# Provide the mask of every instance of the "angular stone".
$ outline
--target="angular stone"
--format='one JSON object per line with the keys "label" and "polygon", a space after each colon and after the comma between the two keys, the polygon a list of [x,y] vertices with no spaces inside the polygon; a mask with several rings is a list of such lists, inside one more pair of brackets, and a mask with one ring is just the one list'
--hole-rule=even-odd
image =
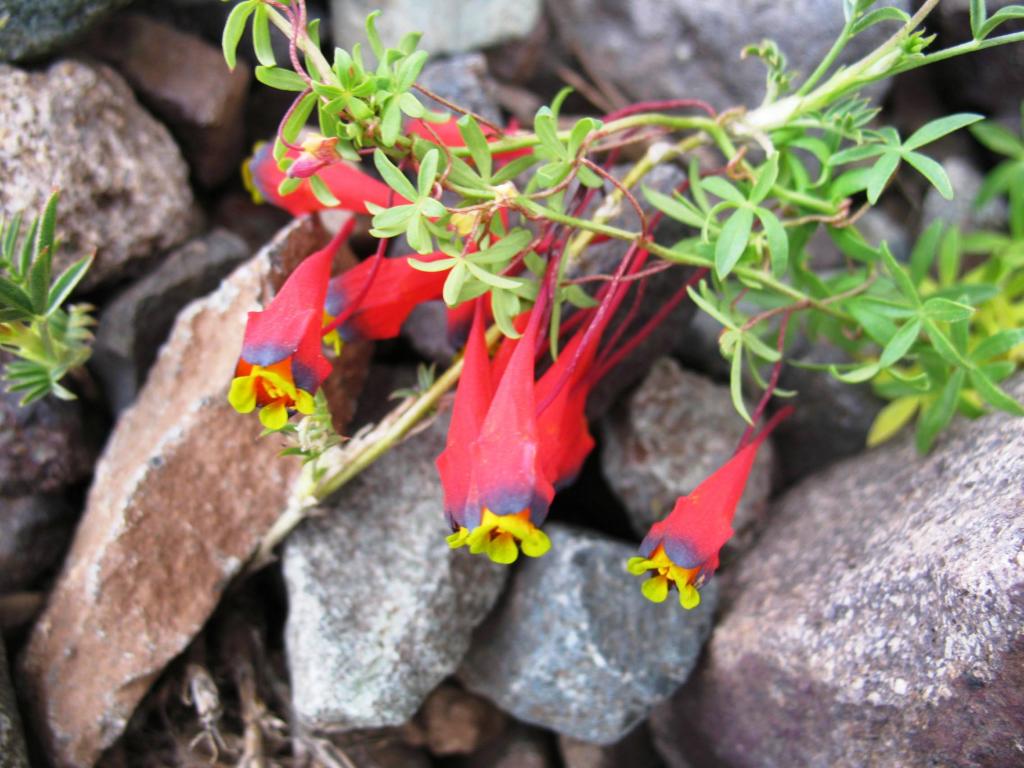
{"label": "angular stone", "polygon": [[92,366],[103,382],[108,401],[114,413],[119,413],[133,401],[173,324],[178,311],[191,301],[210,292],[228,274],[249,255],[249,249],[241,238],[223,229],[217,229],[175,250],[163,260],[159,267],[118,295],[106,305],[100,317],[94,347]]}
{"label": "angular stone", "polygon": [[168,24],[137,14],[122,14],[112,18],[95,33],[91,52],[121,72],[140,98],[178,137],[195,179],[205,187],[215,186],[237,174],[243,151],[245,122],[243,113],[251,75],[250,67],[241,60],[232,71],[227,68],[221,50],[198,37],[178,30]]}
{"label": "angular stone", "polygon": [[[841,6],[831,0],[796,0],[766,3],[759,0],[736,0],[726,3],[713,0],[661,3],[638,0],[569,0],[548,5],[562,37],[591,72],[612,82],[635,100],[688,97],[706,100],[720,111],[735,106],[754,107],[762,101],[765,88],[765,66],[753,56],[741,61],[740,50],[767,37],[778,42],[791,68],[806,75],[813,71],[840,32],[844,22]],[[850,62],[884,40],[891,31],[880,25],[857,37],[844,53],[841,61]],[[882,3],[909,10],[909,0]]]}
{"label": "angular stone", "polygon": [[[21,662],[21,679],[36,729],[53,762],[59,766],[89,766],[121,733],[132,711],[165,665],[185,648],[210,615],[227,584],[238,573],[284,507],[299,468],[297,460],[278,457],[280,441],[258,438],[262,428],[257,419],[233,412],[225,395],[240,348],[247,312],[269,297],[268,286],[281,285],[284,269],[326,242],[327,234],[310,219],[295,222],[249,262],[237,269],[213,294],[189,305],[180,315],[136,403],[123,413],[98,465],[84,515],[62,573],[32,634]],[[351,382],[366,364],[366,346],[351,345],[335,369]]]}
{"label": "angular stone", "polygon": [[[1021,640],[1024,623],[1024,513],[1024,422],[996,412],[975,422],[957,421],[928,457],[919,457],[907,439],[842,463],[794,488],[777,504],[771,525],[732,574],[730,609],[716,629],[702,671],[673,703],[673,718],[661,718],[665,730],[699,733],[716,757],[733,766],[1020,765],[1020,735],[1024,730],[1024,667]],[[1006,388],[1019,399],[1024,395],[1024,377],[1018,375]]]}
{"label": "angular stone", "polygon": [[469,646],[471,632],[497,599],[508,570],[485,559],[450,549],[444,539],[449,532],[442,515],[442,493],[434,462],[443,448],[446,424],[443,418],[427,430],[408,439],[342,489],[321,516],[308,520],[288,539],[283,556],[283,570],[289,597],[289,612],[285,635],[295,711],[304,724],[315,729],[334,730],[400,725],[415,713],[430,691],[455,670]]}
{"label": "angular stone", "polygon": [[[51,493],[85,480],[91,472],[97,449],[86,428],[81,403],[77,401],[62,401],[50,396],[25,406],[19,405],[20,393],[0,392],[0,496],[17,496],[38,493]],[[0,368],[10,359],[6,354],[0,354]]]}
{"label": "angular stone", "polygon": [[541,17],[541,0],[523,0],[513,3],[495,0],[331,0],[331,21],[336,44],[349,50],[354,43],[365,41],[364,23],[367,15],[376,8],[384,12],[375,24],[385,44],[395,46],[402,36],[410,32],[422,32],[423,36],[420,47],[434,54],[472,51],[527,36]]}
{"label": "angular stone", "polygon": [[[652,524],[670,512],[679,496],[688,494],[732,456],[747,426],[734,409],[728,388],[701,376],[684,370],[671,358],[661,358],[638,389],[612,410],[602,423],[602,465],[609,483],[625,506],[634,530],[640,536],[645,535]],[[736,514],[734,529],[741,532],[764,513],[771,487],[773,452],[770,442],[760,449]]]}
{"label": "angular stone", "polygon": [[82,286],[88,288],[123,276],[138,260],[177,245],[190,234],[198,220],[188,179],[187,168],[168,130],[142,109],[121,77],[109,68],[75,61],[59,61],[40,73],[0,65],[0,111],[4,116],[4,130],[0,135],[0,166],[6,179],[0,190],[0,214],[9,217],[20,210],[36,216],[54,188],[62,190],[57,225],[64,245],[55,255],[54,267],[57,272],[86,253],[96,250],[96,259]]}
{"label": "angular stone", "polygon": [[662,768],[662,762],[652,745],[647,726],[642,723],[616,743],[605,746],[592,744],[565,736],[558,737],[559,750],[566,768],[618,768],[623,765],[632,768]]}
{"label": "angular stone", "polygon": [[453,685],[441,685],[430,694],[412,722],[406,727],[405,741],[414,746],[425,746],[434,756],[464,755],[475,752],[498,737],[507,725],[507,717],[487,700]]}
{"label": "angular stone", "polygon": [[43,56],[54,51],[66,42],[72,39],[111,10],[127,4],[131,0],[5,0],[2,10],[5,21],[0,28],[0,61],[12,61]]}
{"label": "angular stone", "polygon": [[556,523],[546,526],[553,547],[547,555],[518,564],[504,599],[474,636],[473,644],[459,671],[459,678],[469,689],[486,696],[515,717],[574,738],[598,744],[614,744],[645,717],[650,707],[670,696],[689,676],[711,627],[718,588],[713,580],[703,589],[701,606],[686,612],[673,599],[657,606],[641,596],[639,579],[627,573],[624,562],[636,553],[632,545]]}
{"label": "angular stone", "polygon": [[29,768],[20,716],[15,696],[8,673],[8,663],[3,639],[0,636],[0,768]]}
{"label": "angular stone", "polygon": [[70,507],[60,496],[34,495],[12,498],[0,496],[0,593],[29,589],[43,575],[58,564],[71,538],[75,517]]}
{"label": "angular stone", "polygon": [[[425,66],[417,82],[431,91],[463,108],[470,110],[492,121],[500,123],[502,116],[496,101],[495,92],[496,85],[489,75],[487,60],[480,52],[456,55],[430,62]],[[444,106],[424,96],[428,107],[435,110],[451,112]]]}

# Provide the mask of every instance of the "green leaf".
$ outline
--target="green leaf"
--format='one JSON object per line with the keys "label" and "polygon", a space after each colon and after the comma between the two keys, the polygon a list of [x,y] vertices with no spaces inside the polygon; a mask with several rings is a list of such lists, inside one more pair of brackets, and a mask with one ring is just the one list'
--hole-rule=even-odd
{"label": "green leaf", "polygon": [[294,143],[297,139],[301,131],[305,126],[311,113],[313,108],[317,105],[318,99],[317,94],[310,92],[300,98],[282,128],[282,133],[285,140]]}
{"label": "green leaf", "polygon": [[772,272],[775,277],[780,277],[785,274],[788,265],[789,253],[789,239],[785,228],[778,218],[770,211],[764,208],[757,208],[756,214],[764,229],[770,251]]}
{"label": "green leaf", "polygon": [[971,354],[970,358],[978,363],[1002,356],[1024,343],[1024,328],[1015,328],[1001,331],[981,341]]}
{"label": "green leaf", "polygon": [[994,407],[1015,416],[1024,416],[1024,406],[1008,394],[978,369],[972,368],[969,372],[970,381],[975,390],[981,395],[984,400]]}
{"label": "green leaf", "polygon": [[5,305],[19,310],[29,315],[34,315],[33,304],[31,298],[22,289],[6,278],[0,278],[0,306]]}
{"label": "green leaf", "polygon": [[969,305],[938,297],[933,297],[926,300],[923,305],[924,314],[933,320],[945,322],[957,322],[968,319],[972,316],[975,310]]}
{"label": "green leaf", "polygon": [[940,285],[947,288],[952,286],[956,283],[960,272],[961,260],[961,252],[960,233],[958,227],[954,226],[949,228],[944,237],[939,250],[938,275]]}
{"label": "green leaf", "polygon": [[459,130],[468,149],[478,172],[485,179],[489,179],[493,170],[491,153],[485,135],[472,115],[464,115],[457,123]]}
{"label": "green leaf", "polygon": [[742,351],[742,344],[737,344],[733,350],[733,355],[730,370],[730,394],[733,405],[738,414],[749,424],[753,425],[753,421],[748,412],[743,398]]}
{"label": "green leaf", "polygon": [[31,266],[34,260],[36,239],[39,226],[39,219],[37,218],[32,220],[25,238],[21,245],[18,270],[22,278],[27,278]]}
{"label": "green leaf", "polygon": [[489,286],[501,290],[513,290],[519,287],[520,282],[515,279],[501,276],[484,269],[478,266],[468,259],[465,263],[468,270],[472,276]]}
{"label": "green leaf", "polygon": [[32,300],[33,309],[36,314],[41,315],[46,311],[48,291],[51,277],[51,250],[48,246],[35,258],[30,271],[28,283],[29,293]]}
{"label": "green leaf", "polygon": [[833,166],[857,162],[881,155],[886,151],[885,145],[878,143],[869,143],[851,147],[834,154],[826,160],[828,165]]}
{"label": "green leaf", "polygon": [[885,345],[895,334],[897,327],[889,318],[878,312],[874,304],[857,297],[846,303],[847,309],[872,340],[881,345]]}
{"label": "green leaf", "polygon": [[887,21],[895,21],[901,23],[906,23],[911,17],[900,9],[891,6],[877,9],[867,14],[855,23],[851,29],[852,34],[856,35],[877,24]]}
{"label": "green leaf", "polygon": [[945,226],[941,219],[937,219],[919,236],[910,256],[910,277],[915,286],[920,284],[929,271],[937,253],[937,247]]}
{"label": "green leaf", "polygon": [[420,197],[430,197],[433,190],[433,186],[437,177],[437,172],[440,159],[440,152],[436,149],[430,149],[424,156],[420,163],[417,180],[417,190]]}
{"label": "green leaf", "polygon": [[398,194],[407,200],[412,201],[418,198],[417,190],[399,169],[379,147],[374,152],[374,163],[377,170],[386,184]]}
{"label": "green leaf", "polygon": [[973,113],[959,113],[940,118],[929,122],[912,134],[902,145],[903,151],[915,150],[958,130],[983,120],[984,116]]}
{"label": "green leaf", "polygon": [[865,382],[873,378],[880,370],[878,365],[873,363],[864,365],[848,370],[844,371],[834,364],[829,367],[829,371],[832,376],[837,379],[844,382],[853,384]]}
{"label": "green leaf", "polygon": [[340,202],[322,179],[317,175],[309,177],[310,187],[319,202],[328,207],[335,207],[341,204]]}
{"label": "green leaf", "polygon": [[697,157],[693,157],[690,161],[688,168],[689,191],[700,210],[706,213],[710,210],[711,206],[705,194],[703,182],[700,171],[700,163]]}
{"label": "green leaf", "polygon": [[715,246],[715,272],[720,279],[725,278],[733,269],[745,250],[749,241],[753,224],[754,214],[752,210],[745,207],[736,209],[726,222]]}
{"label": "green leaf", "polygon": [[442,293],[442,297],[448,307],[454,307],[458,302],[458,298],[463,286],[468,278],[468,273],[466,263],[460,261],[451,270],[448,277],[445,282]]}
{"label": "green leaf", "polygon": [[401,93],[398,101],[399,107],[403,113],[415,119],[423,118],[426,113],[426,109],[416,96],[409,92]]}
{"label": "green leaf", "polygon": [[914,318],[898,329],[885,347],[878,362],[879,368],[884,369],[889,368],[903,358],[917,339],[922,327],[921,320]]}
{"label": "green leaf", "polygon": [[1001,163],[986,175],[974,201],[974,209],[979,209],[998,195],[1007,193],[1013,183],[1020,177],[1024,176],[1024,160],[1008,160]]}
{"label": "green leaf", "polygon": [[253,16],[252,29],[253,49],[259,64],[266,66],[276,66],[276,61],[272,46],[269,25],[269,16],[268,7],[260,1]]}
{"label": "green leaf", "polygon": [[912,395],[898,398],[887,405],[878,413],[871,426],[868,433],[866,443],[868,447],[874,447],[890,439],[904,427],[912,418],[920,406],[922,400],[918,397]]}
{"label": "green leaf", "polygon": [[375,26],[375,21],[377,17],[381,15],[381,11],[376,10],[367,15],[365,22],[365,26],[366,36],[373,52],[378,61],[382,60],[385,55],[385,50]]}
{"label": "green leaf", "polygon": [[432,273],[437,272],[446,271],[459,262],[459,259],[453,258],[432,260],[428,262],[410,257],[408,260],[408,264],[419,271],[428,272]]}
{"label": "green leaf", "polygon": [[563,159],[566,155],[565,147],[558,138],[556,120],[553,112],[549,107],[545,106],[539,109],[535,117],[534,124],[535,131],[541,146],[549,159]]}
{"label": "green leaf", "polygon": [[944,199],[951,200],[954,196],[952,185],[944,168],[936,161],[921,153],[915,152],[908,152],[903,157],[908,163],[921,173],[940,194]]}
{"label": "green leaf", "polygon": [[951,340],[936,324],[933,320],[926,318],[924,321],[924,326],[935,350],[948,362],[959,367],[967,367],[968,363],[959,352]]}
{"label": "green leaf", "polygon": [[776,151],[771,154],[760,170],[757,180],[750,194],[749,198],[750,202],[757,204],[761,203],[768,195],[777,180],[779,171],[779,153]]}
{"label": "green leaf", "polygon": [[877,162],[871,167],[867,177],[867,196],[870,203],[875,205],[899,165],[900,157],[899,153],[895,151],[887,151],[882,154]]}
{"label": "green leaf", "polygon": [[672,219],[683,223],[695,228],[702,228],[705,222],[705,217],[686,200],[674,198],[643,185],[642,191],[645,197],[651,205],[664,213]]}
{"label": "green leaf", "polygon": [[897,287],[902,294],[916,306],[920,306],[921,302],[914,285],[904,269],[896,260],[888,246],[888,244],[883,242],[880,249],[880,253],[887,269],[895,282]]}
{"label": "green leaf", "polygon": [[992,152],[1014,158],[1024,159],[1024,142],[1001,124],[993,121],[984,121],[971,126],[970,131],[976,140]]}
{"label": "green leaf", "polygon": [[979,31],[982,39],[987,37],[1000,25],[1008,20],[1024,18],[1024,6],[1020,5],[1013,5],[1000,8],[982,25]]}
{"label": "green leaf", "polygon": [[394,145],[401,130],[402,118],[398,98],[393,97],[388,100],[386,105],[383,110],[380,128],[380,140],[383,145],[389,147]]}
{"label": "green leaf", "polygon": [[986,0],[969,0],[969,12],[970,26],[973,38],[978,41],[984,37],[981,32],[982,27],[986,20],[987,15]]}
{"label": "green leaf", "polygon": [[746,202],[746,199],[740,191],[733,185],[721,176],[712,176],[702,180],[702,185],[705,191],[709,192],[726,201],[737,204],[742,204]]}
{"label": "green leaf", "polygon": [[293,71],[275,66],[256,66],[255,75],[258,81],[272,88],[285,91],[303,92],[307,87],[306,82],[297,74]]}
{"label": "green leaf", "polygon": [[58,310],[87,272],[93,261],[94,255],[90,254],[76,261],[64,270],[49,290],[45,315],[49,316]]}
{"label": "green leaf", "polygon": [[255,10],[259,3],[248,0],[234,7],[226,20],[222,38],[222,50],[225,61],[230,69],[235,69],[237,56],[237,49],[243,35],[248,18]]}
{"label": "green leaf", "polygon": [[929,451],[938,435],[950,422],[954,414],[959,394],[964,382],[965,372],[959,368],[948,380],[940,393],[938,398],[925,406],[919,418],[915,437],[918,451],[923,454]]}

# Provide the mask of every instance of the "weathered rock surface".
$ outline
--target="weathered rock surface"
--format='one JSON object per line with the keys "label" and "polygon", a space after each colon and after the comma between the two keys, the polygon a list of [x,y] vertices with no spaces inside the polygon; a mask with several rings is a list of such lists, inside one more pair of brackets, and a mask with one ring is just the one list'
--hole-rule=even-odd
{"label": "weathered rock surface", "polygon": [[0,768],[28,768],[28,763],[20,715],[18,711],[17,703],[8,672],[8,663],[3,639],[0,637]]}
{"label": "weathered rock surface", "polygon": [[[587,68],[618,86],[635,100],[687,97],[708,100],[716,109],[760,104],[764,94],[765,67],[753,57],[741,61],[741,49],[769,37],[779,43],[792,68],[806,75],[814,70],[844,25],[841,5],[827,0],[793,0],[783,3],[767,3],[756,0],[740,0],[724,3],[713,0],[661,3],[638,0],[571,0],[547,3],[559,31],[575,54],[586,62]],[[892,31],[881,24],[854,40],[842,59],[851,62],[885,39]],[[907,0],[888,3],[909,10]],[[807,29],[816,31],[808,37]]]}
{"label": "weathered rock surface", "polygon": [[42,72],[31,73],[9,66],[0,66],[0,114],[4,114],[4,130],[0,136],[0,172],[5,180],[0,191],[0,214],[8,217],[20,210],[30,217],[37,214],[54,188],[62,190],[57,223],[64,245],[54,258],[57,271],[95,248],[96,260],[82,285],[87,288],[122,276],[135,262],[178,244],[188,236],[197,220],[185,164],[168,130],[139,106],[124,80],[111,69],[75,61],[60,61]]}
{"label": "weathered rock surface", "polygon": [[541,16],[541,0],[524,0],[514,3],[486,0],[331,0],[331,20],[336,45],[349,49],[355,43],[365,40],[364,24],[366,15],[377,8],[384,12],[376,21],[382,40],[393,46],[407,32],[423,32],[420,47],[434,54],[472,51],[528,35]]}
{"label": "weathered rock surface", "polygon": [[178,311],[191,301],[210,292],[228,274],[249,255],[249,249],[241,238],[223,229],[216,229],[174,251],[164,259],[158,268],[119,294],[107,304],[100,318],[94,346],[93,367],[103,382],[108,401],[115,412],[120,412],[133,401],[173,324]]}
{"label": "weathered rock surface", "polygon": [[[98,465],[84,515],[62,573],[21,659],[21,679],[38,735],[57,766],[88,766],[117,738],[140,699],[167,662],[183,650],[214,609],[223,590],[250,557],[266,529],[281,513],[299,468],[296,460],[279,458],[280,441],[257,438],[262,428],[257,419],[236,414],[226,401],[226,392],[240,348],[247,312],[266,299],[265,286],[282,282],[279,263],[290,266],[326,241],[327,235],[309,219],[294,223],[256,257],[233,273],[215,293],[190,305],[181,314],[135,404],[122,415]],[[335,376],[366,366],[366,348],[356,344],[336,368]]]}
{"label": "weathered rock surface", "polygon": [[414,719],[406,727],[403,734],[406,742],[413,746],[426,747],[434,756],[465,755],[475,752],[496,739],[506,727],[508,718],[489,701],[453,685],[443,684],[429,695]]}
{"label": "weathered rock surface", "polygon": [[[962,766],[1008,766],[1022,763],[1020,735],[1024,730],[1024,554],[1024,424],[999,412],[975,422],[957,421],[928,458],[918,457],[907,440],[844,462],[796,487],[779,501],[770,526],[732,574],[730,610],[715,630],[704,668],[673,703],[673,718],[659,717],[667,739],[691,726],[706,739],[715,756],[733,766]],[[1024,377],[1018,376],[1008,388],[1019,399],[1024,393]]]}
{"label": "weathered rock surface", "polygon": [[10,61],[41,56],[51,52],[74,37],[111,10],[127,4],[130,0],[4,0],[1,8],[5,21],[0,30],[0,61]]}
{"label": "weathered rock surface", "polygon": [[448,531],[442,515],[442,493],[433,462],[444,447],[445,419],[408,440],[343,488],[321,517],[308,520],[287,540],[282,564],[290,602],[286,640],[295,712],[308,727],[325,730],[368,728],[401,724],[413,715],[430,692],[457,667],[468,647],[472,630],[493,605],[507,576],[506,568],[449,548],[445,540]]}
{"label": "weathered rock surface", "polygon": [[[424,87],[459,106],[470,110],[492,121],[501,122],[501,113],[494,93],[496,85],[489,75],[487,60],[481,53],[467,53],[429,62],[424,68],[417,82]],[[435,110],[448,111],[446,107],[425,97],[428,107]]]}
{"label": "weathered rock surface", "polygon": [[[746,428],[746,424],[733,408],[728,388],[696,374],[684,370],[671,358],[661,358],[638,389],[612,410],[602,423],[602,466],[610,484],[626,508],[635,532],[643,537],[652,524],[669,513],[679,496],[688,494],[732,456]],[[764,512],[771,489],[773,451],[770,442],[760,449],[737,512],[734,527],[738,532],[752,523]]]}
{"label": "weathered rock surface", "polygon": [[717,591],[714,580],[702,591],[702,605],[687,613],[672,601],[658,606],[642,597],[637,579],[626,572],[625,561],[636,552],[629,544],[555,523],[546,527],[553,548],[546,556],[518,564],[504,598],[474,637],[472,646],[458,673],[461,680],[471,690],[486,696],[515,717],[578,739],[599,744],[615,743],[645,717],[650,707],[671,695],[687,678],[710,631]]}
{"label": "weathered rock surface", "polygon": [[32,495],[12,498],[0,496],[0,594],[30,588],[38,578],[58,564],[70,539],[75,521],[73,511],[59,495]]}
{"label": "weathered rock surface", "polygon": [[168,24],[137,14],[123,14],[114,17],[97,31],[91,51],[122,73],[144,103],[167,124],[179,139],[195,179],[205,187],[215,186],[237,173],[243,151],[245,122],[243,112],[251,75],[250,67],[243,61],[238,63],[233,71],[227,68],[220,50],[197,36],[180,31]]}
{"label": "weathered rock surface", "polygon": [[[19,406],[20,393],[0,392],[0,496],[17,496],[33,493],[51,493],[87,479],[92,469],[96,450],[89,437],[83,421],[82,405],[76,401],[62,401],[50,396],[26,406]],[[8,359],[0,355],[0,368]]]}
{"label": "weathered rock surface", "polygon": [[466,759],[465,768],[553,768],[557,763],[548,733],[516,722],[496,740]]}

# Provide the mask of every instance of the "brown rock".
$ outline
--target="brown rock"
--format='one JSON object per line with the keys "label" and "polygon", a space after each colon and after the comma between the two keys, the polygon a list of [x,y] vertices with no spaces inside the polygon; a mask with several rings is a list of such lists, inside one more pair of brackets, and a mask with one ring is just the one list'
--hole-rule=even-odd
{"label": "brown rock", "polygon": [[430,694],[408,730],[406,741],[415,746],[426,746],[435,756],[464,755],[476,751],[496,738],[506,727],[507,717],[487,700],[452,685],[442,685]]}
{"label": "brown rock", "polygon": [[[1018,766],[1024,764],[1021,739],[1024,723],[1024,421],[997,412],[974,422],[957,421],[928,457],[919,457],[908,439],[845,461],[794,488],[779,501],[770,525],[730,575],[728,611],[713,633],[704,665],[668,707],[657,711],[651,722],[656,742],[705,766],[714,757],[732,766],[827,766],[837,768],[868,766]],[[1005,386],[1019,400],[1024,394],[1024,376],[1019,375]]]}
{"label": "brown rock", "polygon": [[553,768],[558,764],[550,733],[541,729],[514,722],[499,737],[465,759],[465,768]]}
{"label": "brown rock", "polygon": [[233,71],[227,68],[221,51],[198,37],[142,15],[126,13],[114,17],[96,32],[90,49],[95,55],[116,67],[124,76],[143,102],[168,125],[179,139],[195,179],[204,187],[216,186],[237,172],[244,148],[244,105],[251,77],[250,67],[240,60]]}
{"label": "brown rock", "polygon": [[32,73],[4,65],[0,66],[0,112],[5,118],[0,136],[0,170],[5,182],[0,188],[0,213],[8,217],[19,210],[35,216],[55,187],[62,189],[57,228],[64,245],[55,255],[55,270],[60,270],[90,251],[96,250],[96,259],[82,286],[88,288],[125,276],[144,258],[177,245],[189,236],[198,220],[184,162],[168,130],[141,108],[123,79],[110,68],[73,61],[59,61],[45,71]]}
{"label": "brown rock", "polygon": [[0,593],[30,588],[44,574],[57,566],[70,540],[76,516],[68,505],[59,495],[32,495],[12,498],[0,497]]}
{"label": "brown rock", "polygon": [[[184,309],[135,404],[123,414],[99,464],[83,518],[64,569],[29,640],[20,668],[35,727],[54,764],[62,766],[88,766],[118,737],[139,700],[167,662],[183,650],[214,609],[223,590],[255,550],[262,534],[281,512],[299,468],[296,460],[279,458],[280,440],[260,439],[258,419],[236,415],[226,401],[226,390],[240,347],[247,312],[268,295],[263,286],[276,282],[273,262],[294,262],[326,241],[326,233],[310,220],[299,220],[282,232],[269,246],[227,278],[217,291]],[[366,365],[367,347],[351,346],[339,366],[360,369]]]}
{"label": "brown rock", "polygon": [[558,738],[559,750],[566,768],[619,768],[624,765],[633,768],[661,768],[662,762],[653,747],[648,729],[645,724],[641,724],[613,745],[604,746],[588,743],[563,735]]}

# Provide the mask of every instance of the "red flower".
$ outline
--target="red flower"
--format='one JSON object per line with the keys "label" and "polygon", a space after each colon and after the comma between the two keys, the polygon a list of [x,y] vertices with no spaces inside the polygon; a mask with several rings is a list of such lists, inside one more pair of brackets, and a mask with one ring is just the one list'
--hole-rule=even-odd
{"label": "red flower", "polygon": [[469,546],[471,553],[486,553],[494,562],[511,563],[518,557],[520,547],[527,556],[540,556],[550,548],[550,539],[537,527],[543,522],[555,491],[541,468],[534,388],[534,359],[539,327],[545,310],[539,304],[534,307],[529,324],[512,353],[495,387],[484,341],[482,305],[478,304],[469,338],[446,447],[436,462],[445,492],[445,514],[454,531],[448,540],[451,547]]}
{"label": "red flower", "polygon": [[640,546],[641,556],[629,559],[627,569],[635,575],[642,575],[648,571],[655,572],[642,586],[643,595],[655,602],[664,602],[671,586],[678,588],[681,606],[688,609],[696,607],[700,602],[699,589],[718,567],[720,550],[733,535],[732,522],[743,493],[759,447],[779,422],[791,412],[792,408],[786,408],[776,414],[757,437],[741,448],[723,465],[705,480],[691,494],[679,498],[673,510],[665,519],[654,524]]}
{"label": "red flower", "polygon": [[[427,272],[416,269],[408,262],[412,258],[429,262],[446,256],[440,252],[424,256],[419,254],[379,259],[379,264],[375,265],[375,258],[368,259],[330,280],[325,307],[325,327],[333,333],[337,324],[337,338],[328,334],[327,342],[338,344],[341,340],[364,339],[385,339],[397,336],[404,322],[415,307],[422,302],[440,298],[448,272]],[[341,323],[336,324],[337,318],[344,316]]]}
{"label": "red flower", "polygon": [[[304,177],[316,173],[339,201],[339,208],[361,214],[368,214],[367,202],[387,208],[392,191],[383,183],[369,176],[342,160],[328,162],[312,153],[302,153],[289,148],[287,156],[297,159],[291,170]],[[278,191],[280,184],[289,177],[280,170],[271,152],[271,145],[263,143],[243,166],[243,175],[247,186],[256,202],[268,202],[287,211],[295,217],[328,208],[316,198],[308,180],[304,180],[294,191],[283,196]],[[394,203],[406,203],[404,199],[394,194]]]}
{"label": "red flower", "polygon": [[292,273],[265,310],[249,313],[240,357],[229,393],[229,401],[238,412],[247,413],[260,406],[260,421],[268,428],[277,429],[286,425],[290,408],[305,414],[313,412],[313,395],[333,369],[322,351],[322,319],[332,261],[341,243],[350,234],[351,228],[343,228],[326,247],[307,257]]}

